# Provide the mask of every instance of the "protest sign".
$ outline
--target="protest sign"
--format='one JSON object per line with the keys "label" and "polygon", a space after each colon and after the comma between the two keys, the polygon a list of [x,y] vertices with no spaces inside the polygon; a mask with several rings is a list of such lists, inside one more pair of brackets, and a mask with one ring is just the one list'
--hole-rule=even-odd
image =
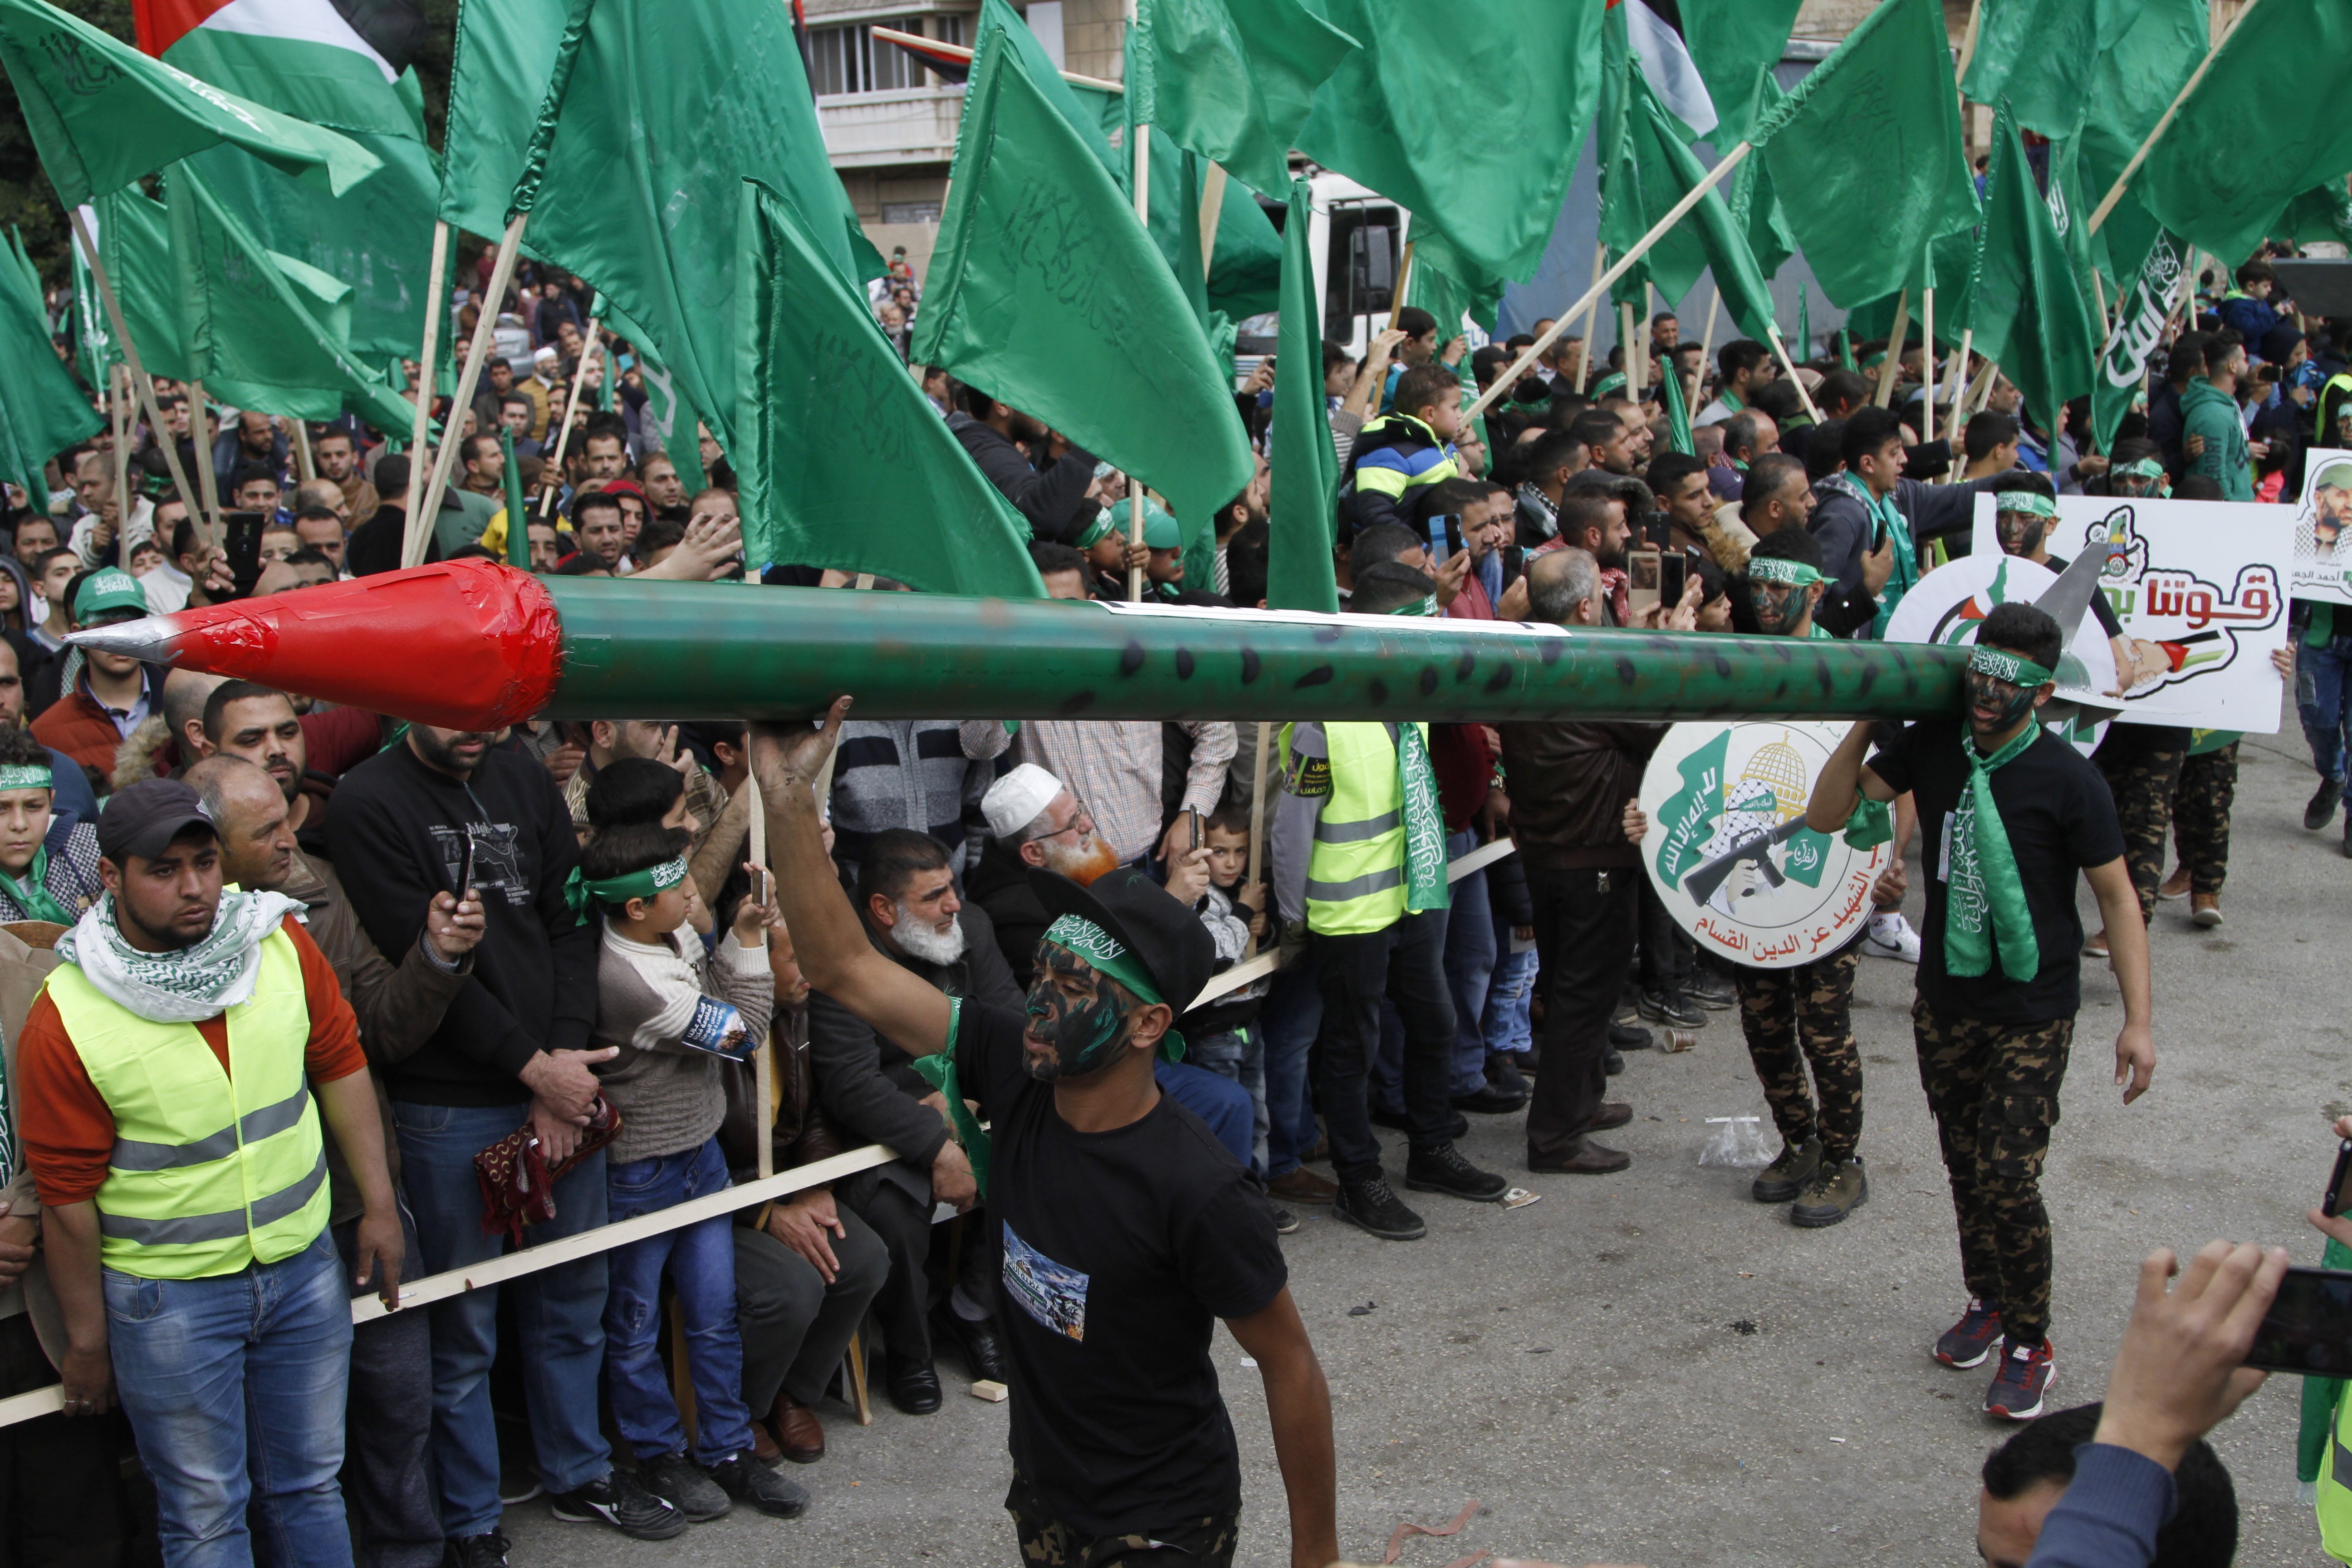
{"label": "protest sign", "polygon": [[1806,826],[1804,813],[1813,782],[1847,731],[1845,725],[1816,722],[1679,723],[1669,731],[1645,770],[1638,798],[1652,825],[1642,847],[1643,864],[1668,910],[1702,947],[1748,968],[1787,968],[1832,954],[1855,935],[1872,911],[1872,886],[1894,847],[1886,843],[1857,852],[1838,834],[1822,835]]}
{"label": "protest sign", "polygon": [[[2130,679],[2116,721],[2271,733],[2278,730],[2280,679],[2268,656],[2286,642],[2286,580],[2299,525],[2288,509],[2278,505],[2062,495],[2049,536],[2050,549],[2063,559],[2105,546],[2112,553],[2099,585],[2132,647]],[[1998,550],[1992,499],[1979,496],[1973,551]],[[2352,487],[2352,454],[2347,454],[2345,479]]]}
{"label": "protest sign", "polygon": [[2294,557],[2290,597],[2352,605],[2352,544],[2340,541],[2352,518],[2352,450],[2315,447],[2306,451],[2301,508],[2294,516]]}

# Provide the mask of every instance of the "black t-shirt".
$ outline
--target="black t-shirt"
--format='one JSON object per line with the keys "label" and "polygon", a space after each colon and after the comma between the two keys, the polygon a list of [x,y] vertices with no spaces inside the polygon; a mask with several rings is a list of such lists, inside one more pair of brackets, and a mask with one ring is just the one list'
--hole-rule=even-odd
{"label": "black t-shirt", "polygon": [[1077,1132],[1057,1115],[1052,1089],[1024,1073],[1021,1014],[964,1000],[955,1047],[961,1090],[992,1121],[987,1209],[1001,1230],[1003,1300],[998,1311],[1013,1376],[1009,1446],[1016,1468],[1038,1488],[1065,1523],[1089,1535],[1120,1534],[1217,1513],[1239,1502],[1238,1450],[1210,1354],[1216,1320],[1245,1317],[1266,1306],[1286,1285],[1286,1267],[1266,1211],[1239,1164],[1194,1114],[1164,1095],[1142,1120],[1106,1133]]}
{"label": "black t-shirt", "polygon": [[1970,769],[1962,749],[1963,720],[1936,720],[1912,725],[1890,747],[1869,759],[1868,768],[1895,792],[1914,791],[1923,838],[1922,862],[1929,871],[1917,989],[1932,1006],[1954,1015],[1998,1024],[2036,1023],[2074,1015],[2080,1007],[2079,955],[2084,934],[2076,910],[2075,885],[2080,870],[2120,858],[2126,847],[2112,797],[2100,770],[2047,728],[2029,748],[1992,773],[1992,792],[2016,861],[2036,934],[2041,963],[2036,978],[2026,984],[2012,983],[2001,971],[1997,951],[1988,973],[1973,977],[1950,977],[1943,966],[1948,869],[1945,851],[1951,818],[1968,791]]}

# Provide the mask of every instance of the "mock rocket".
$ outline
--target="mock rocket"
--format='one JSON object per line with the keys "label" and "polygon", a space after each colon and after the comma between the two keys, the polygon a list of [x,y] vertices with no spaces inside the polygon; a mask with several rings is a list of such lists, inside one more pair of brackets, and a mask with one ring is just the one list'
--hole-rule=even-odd
{"label": "mock rocket", "polygon": [[166,665],[224,675],[440,727],[489,731],[530,717],[789,720],[819,716],[837,695],[854,694],[859,719],[1417,720],[1498,722],[1535,720],[1917,719],[1958,713],[1966,647],[1571,627],[1404,616],[1322,615],[533,575],[497,563],[466,558],[84,630],[70,641]]}

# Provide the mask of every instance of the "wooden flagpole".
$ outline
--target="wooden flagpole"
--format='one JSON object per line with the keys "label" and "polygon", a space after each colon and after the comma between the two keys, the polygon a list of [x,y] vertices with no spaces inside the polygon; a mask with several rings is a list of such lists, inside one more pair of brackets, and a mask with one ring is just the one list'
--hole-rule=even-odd
{"label": "wooden flagpole", "polygon": [[1948,417],[1947,438],[1958,453],[1961,448],[1965,403],[1969,386],[1968,363],[1971,347],[1972,331],[1971,327],[1964,329],[1962,340],[1956,357],[1953,383],[1954,388],[1951,411]]}
{"label": "wooden flagpole", "polygon": [[1717,323],[1721,301],[1720,287],[1711,288],[1709,309],[1701,345],[1701,359],[1697,370],[1690,380],[1687,391],[1686,405],[1694,417],[1701,407],[1697,395],[1712,359],[1713,341]]}
{"label": "wooden flagpole", "polygon": [[1937,364],[1934,336],[1934,288],[1923,288],[1922,300],[1924,402],[1923,427],[1919,437],[1924,441],[1933,440],[1935,394],[1937,382]]}
{"label": "wooden flagpole", "polygon": [[[1129,129],[1132,141],[1132,192],[1136,216],[1140,227],[1149,230],[1150,138],[1148,122],[1137,121]],[[1145,526],[1145,488],[1139,475],[1129,474],[1129,498],[1128,537],[1130,552],[1143,544]],[[1140,602],[1144,595],[1144,569],[1131,564],[1128,573],[1128,594],[1129,602]]]}
{"label": "wooden flagpole", "polygon": [[549,516],[562,479],[563,463],[572,424],[579,406],[587,367],[595,361],[601,342],[600,319],[592,315],[588,323],[580,363],[575,366],[552,453],[544,471],[539,515],[543,520]]}
{"label": "wooden flagpole", "polygon": [[1207,172],[1204,177],[1200,206],[1200,227],[1202,238],[1202,269],[1205,280],[1213,261],[1216,236],[1228,176],[1224,167],[1213,160],[1204,160]]}
{"label": "wooden flagpole", "polygon": [[430,255],[426,306],[421,346],[422,353],[412,430],[409,479],[404,499],[404,519],[415,520],[426,475],[430,409],[436,395],[437,355],[442,318],[446,311],[446,267],[449,230],[446,222],[436,220]]}
{"label": "wooden flagpole", "polygon": [[216,473],[212,458],[211,439],[205,418],[205,398],[203,380],[191,379],[188,387],[188,405],[190,409],[192,439],[198,468],[198,483],[203,509],[209,521],[214,543],[226,545],[225,527],[218,504]]}
{"label": "wooden flagpole", "polygon": [[[184,505],[192,493],[174,440],[160,414],[153,395],[152,379],[145,373],[82,208],[79,205],[68,209],[74,235],[82,250],[125,361],[133,391],[144,409],[179,496]],[[199,467],[210,476],[209,454],[199,446]],[[217,531],[207,519],[207,545],[218,543]]]}
{"label": "wooden flagpole", "polygon": [[1822,415],[1810,391],[1797,373],[1797,369],[1777,328],[1777,322],[1768,322],[1767,331],[1769,343],[1790,382],[1796,388],[1809,416],[1817,426],[1822,422]]}
{"label": "wooden flagpole", "polygon": [[1895,384],[1899,374],[1899,360],[1909,325],[1908,296],[1907,288],[1898,293],[1897,303],[1881,366],[1874,400],[1875,405],[1883,408],[1890,405]]}
{"label": "wooden flagpole", "polygon": [[[1575,393],[1582,395],[1592,381],[1591,374],[1593,354],[1597,344],[1597,315],[1599,294],[1597,287],[1589,291],[1585,304],[1585,315]],[[1606,243],[1597,242],[1592,270],[1593,284],[1597,286],[1605,268]],[[1573,318],[1573,310],[1563,313],[1563,319]]]}
{"label": "wooden flagpole", "polygon": [[2217,56],[2260,0],[2248,0],[2195,68],[2121,172],[2091,216],[2087,232],[2095,235],[2158,140],[2166,133],[2183,103],[2204,78]]}
{"label": "wooden flagpole", "polygon": [[[1529,346],[1462,416],[1465,422],[1477,418],[1507,390],[1515,385],[1563,331],[1577,310],[1595,309],[1602,293],[1670,229],[1752,151],[1752,144],[1743,140],[1737,145],[1643,236],[1619,261],[1600,274],[1585,297],[1575,301],[1536,342]],[[1588,330],[1585,361],[1591,363],[1591,338]]]}
{"label": "wooden flagpole", "polygon": [[[509,223],[500,243],[444,433],[436,455],[432,479],[419,508],[405,518],[403,566],[412,567],[422,563],[431,531],[428,520],[438,510],[457,454],[463,444],[457,434],[494,337],[498,306],[512,279],[528,214],[518,214]],[[429,394],[434,378],[430,365],[425,366],[424,393]]]}

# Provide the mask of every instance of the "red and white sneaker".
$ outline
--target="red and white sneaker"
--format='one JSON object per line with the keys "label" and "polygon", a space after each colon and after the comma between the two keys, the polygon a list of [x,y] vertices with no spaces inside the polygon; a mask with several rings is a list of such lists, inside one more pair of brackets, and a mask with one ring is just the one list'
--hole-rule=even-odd
{"label": "red and white sneaker", "polygon": [[2045,1394],[2053,1375],[2053,1348],[2047,1339],[2032,1348],[2021,1343],[2006,1344],[1995,1377],[1985,1399],[1987,1414],[2012,1421],[2028,1421],[2042,1414]]}
{"label": "red and white sneaker", "polygon": [[1960,1321],[1940,1337],[1933,1352],[1936,1359],[1947,1365],[1963,1370],[1981,1364],[1992,1349],[2003,1338],[1999,1311],[1979,1299],[1971,1298]]}

